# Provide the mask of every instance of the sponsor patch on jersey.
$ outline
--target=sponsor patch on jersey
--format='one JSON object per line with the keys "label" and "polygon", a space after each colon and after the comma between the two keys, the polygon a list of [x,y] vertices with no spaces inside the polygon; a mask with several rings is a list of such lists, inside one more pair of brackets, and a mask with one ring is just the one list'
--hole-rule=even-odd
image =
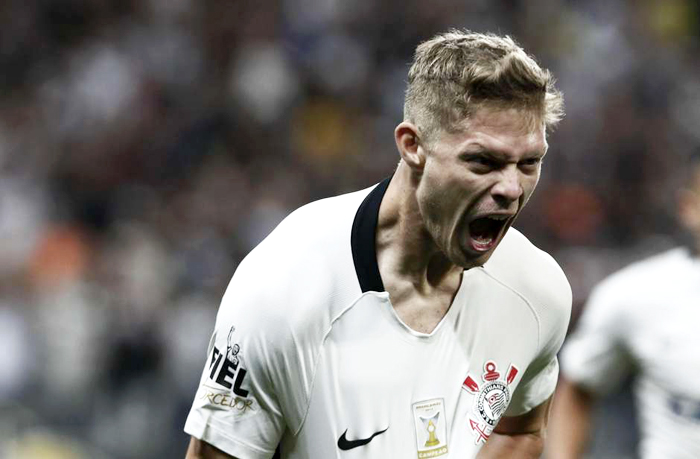
{"label": "sponsor patch on jersey", "polygon": [[228,391],[222,390],[204,385],[200,387],[199,397],[202,402],[209,407],[215,410],[231,411],[240,414],[245,414],[249,411],[255,411],[253,404],[254,402],[252,398],[245,398],[233,395]]}
{"label": "sponsor patch on jersey", "polygon": [[215,345],[212,351],[209,363],[209,380],[216,385],[230,390],[235,397],[247,398],[249,391],[244,388],[247,371],[244,367],[242,360],[241,347],[233,341],[233,335],[236,327],[232,326],[227,337],[227,345],[225,353],[222,353],[220,349]]}
{"label": "sponsor patch on jersey", "polygon": [[417,449],[417,457],[420,459],[438,457],[448,453],[447,423],[444,406],[444,400],[441,398],[417,402],[413,404],[412,409],[414,418]]}
{"label": "sponsor patch on jersey", "polygon": [[510,387],[519,371],[515,365],[510,365],[505,379],[501,378],[501,373],[497,371],[497,364],[489,359],[484,366],[484,371],[481,376],[482,383],[478,383],[471,375],[466,376],[462,388],[475,395],[473,414],[469,418],[469,423],[477,444],[486,441],[510,403],[511,397],[511,391]]}

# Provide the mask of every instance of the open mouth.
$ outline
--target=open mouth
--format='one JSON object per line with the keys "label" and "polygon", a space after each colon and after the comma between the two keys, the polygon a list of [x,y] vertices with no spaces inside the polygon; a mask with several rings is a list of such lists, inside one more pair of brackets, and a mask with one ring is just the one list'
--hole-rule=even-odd
{"label": "open mouth", "polygon": [[469,230],[472,248],[477,251],[484,252],[490,250],[495,244],[508,219],[508,216],[491,215],[473,220],[469,225]]}

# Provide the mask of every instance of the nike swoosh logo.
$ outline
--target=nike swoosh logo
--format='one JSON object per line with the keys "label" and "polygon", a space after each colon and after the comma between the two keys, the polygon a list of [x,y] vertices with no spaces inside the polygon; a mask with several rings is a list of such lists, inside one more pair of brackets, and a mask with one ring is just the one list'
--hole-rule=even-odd
{"label": "nike swoosh logo", "polygon": [[337,444],[340,449],[345,451],[368,444],[373,438],[387,431],[388,427],[381,431],[376,432],[369,437],[365,439],[351,440],[347,440],[346,436],[347,432],[347,428],[338,440]]}

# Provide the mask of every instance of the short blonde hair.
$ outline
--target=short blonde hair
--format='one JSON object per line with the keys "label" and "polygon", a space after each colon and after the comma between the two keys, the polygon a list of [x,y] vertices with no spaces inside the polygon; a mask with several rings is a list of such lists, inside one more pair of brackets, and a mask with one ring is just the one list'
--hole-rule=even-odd
{"label": "short blonde hair", "polygon": [[453,132],[459,122],[469,117],[475,108],[485,104],[492,104],[506,108],[514,107],[532,110],[535,119],[544,123],[545,127],[551,128],[557,124],[563,116],[563,96],[554,86],[554,79],[548,70],[542,68],[511,37],[452,30],[422,43],[416,48],[415,56],[408,75],[408,83],[404,105],[404,119],[418,126],[425,141],[440,131]]}

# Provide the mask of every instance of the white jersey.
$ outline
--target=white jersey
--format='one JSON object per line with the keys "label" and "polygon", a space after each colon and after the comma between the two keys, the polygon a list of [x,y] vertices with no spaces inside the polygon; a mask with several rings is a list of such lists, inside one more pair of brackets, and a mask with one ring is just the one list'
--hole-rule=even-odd
{"label": "white jersey", "polygon": [[636,373],[634,392],[639,418],[641,439],[640,452],[644,459],[695,459],[700,458],[700,294],[700,261],[691,257],[685,249],[675,249],[629,266],[608,278],[594,289],[575,332],[568,339],[561,356],[563,375],[595,393],[605,393],[631,371]]}
{"label": "white jersey", "polygon": [[430,335],[413,331],[398,318],[382,283],[376,261],[375,236],[379,206],[389,180],[371,189],[311,203],[292,213],[239,266],[223,298],[199,388],[184,431],[238,458],[270,458],[279,444],[282,458],[474,458],[502,415],[520,415],[543,403],[554,391],[558,373],[556,355],[564,338],[570,314],[571,291],[563,272],[550,256],[534,247],[525,237],[511,228],[486,265],[466,271],[449,311]]}

